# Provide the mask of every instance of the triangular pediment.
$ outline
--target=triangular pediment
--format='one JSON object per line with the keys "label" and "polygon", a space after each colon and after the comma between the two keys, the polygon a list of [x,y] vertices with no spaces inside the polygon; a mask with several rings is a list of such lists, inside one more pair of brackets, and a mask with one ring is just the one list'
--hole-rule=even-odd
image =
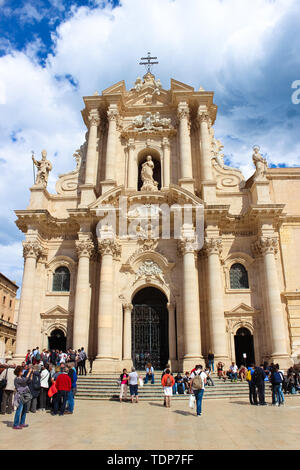
{"label": "triangular pediment", "polygon": [[258,313],[258,311],[252,307],[242,302],[232,309],[232,310],[225,312],[227,316],[232,315],[254,315]]}
{"label": "triangular pediment", "polygon": [[55,317],[60,318],[69,316],[70,314],[68,311],[61,306],[59,305],[54,306],[56,307],[51,307],[50,309],[43,313],[41,313],[41,316],[44,317]]}
{"label": "triangular pediment", "polygon": [[184,83],[178,81],[174,79],[171,79],[171,90],[174,91],[180,91],[187,92],[194,91],[194,88]]}
{"label": "triangular pediment", "polygon": [[121,94],[126,92],[126,88],[124,80],[122,80],[115,84],[102,91],[102,95],[108,95],[112,94],[121,93]]}

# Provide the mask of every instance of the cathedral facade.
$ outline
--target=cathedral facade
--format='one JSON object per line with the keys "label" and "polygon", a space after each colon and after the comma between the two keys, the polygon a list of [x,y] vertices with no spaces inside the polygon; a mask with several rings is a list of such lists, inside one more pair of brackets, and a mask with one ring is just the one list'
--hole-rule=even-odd
{"label": "cathedral facade", "polygon": [[297,196],[300,192],[300,168],[269,168],[258,147],[253,147],[254,174],[246,181],[241,171],[223,164],[222,143],[213,136],[217,107],[213,101],[214,94],[201,88],[197,92],[192,87],[172,79],[170,89],[164,90],[159,80],[149,72],[128,91],[123,80],[100,93],[85,97],[82,116],[87,129],[85,142],[74,154],[76,165],[74,171],[58,176],[55,195],[47,191],[48,174],[52,167],[44,150],[40,161],[32,158],[37,168],[36,183],[30,188],[31,197],[28,209],[16,211],[18,228],[24,233],[24,271],[19,311],[15,358],[23,359],[27,350],[37,346],[48,349],[84,348],[95,361],[93,370],[113,372],[132,365],[141,370],[150,361],[159,370],[169,362],[173,370],[190,370],[195,364],[204,362],[210,352],[227,365],[232,361],[248,364],[265,360],[277,362],[284,368],[300,361],[300,210]]}

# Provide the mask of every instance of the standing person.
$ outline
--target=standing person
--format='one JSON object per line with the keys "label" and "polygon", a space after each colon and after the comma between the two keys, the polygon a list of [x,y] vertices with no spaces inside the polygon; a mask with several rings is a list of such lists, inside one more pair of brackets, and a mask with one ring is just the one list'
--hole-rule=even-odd
{"label": "standing person", "polygon": [[246,379],[248,383],[249,389],[249,400],[251,405],[258,405],[257,401],[257,397],[256,386],[254,382],[253,380],[252,382],[252,376],[254,372],[255,368],[255,366],[253,363],[249,368],[248,373],[247,371]]}
{"label": "standing person", "polygon": [[138,403],[138,382],[139,378],[137,373],[134,367],[132,367],[131,372],[130,374],[129,372],[128,382],[130,390],[131,400],[132,404],[134,401],[134,396],[136,400],[136,403]]}
{"label": "standing person", "polygon": [[67,367],[69,377],[70,377],[72,383],[71,388],[72,389],[68,392],[68,396],[67,400],[68,404],[68,409],[64,412],[68,414],[73,414],[74,408],[74,401],[77,388],[77,376],[76,372],[75,365],[74,363],[69,363]]}
{"label": "standing person", "polygon": [[7,365],[7,368],[3,370],[3,371],[0,376],[0,380],[6,380],[6,384],[4,388],[2,390],[1,413],[2,414],[11,414],[13,410],[13,395],[15,390],[14,379],[15,379],[14,370],[16,367],[16,365]]}
{"label": "standing person", "polygon": [[86,362],[87,356],[85,352],[83,347],[82,347],[79,354],[80,356],[81,365],[82,371],[82,375],[87,375],[86,366]]}
{"label": "standing person", "polygon": [[208,366],[214,373],[214,355],[210,350],[209,353],[207,357],[208,359]]}
{"label": "standing person", "polygon": [[148,382],[149,378],[151,378],[151,384],[154,384],[154,369],[151,364],[152,363],[147,363],[146,368],[146,374],[144,382],[146,385]]}
{"label": "standing person", "polygon": [[128,381],[128,377],[127,370],[123,368],[123,372],[120,376],[120,402],[122,402],[123,397],[127,402],[127,395]]}
{"label": "standing person", "polygon": [[204,393],[205,386],[207,378],[206,374],[203,371],[202,365],[196,365],[195,370],[196,371],[192,372],[190,377],[191,381],[191,387],[195,396],[196,400],[196,412],[197,416],[201,416],[202,412],[202,401]]}
{"label": "standing person", "polygon": [[272,368],[271,376],[272,392],[272,404],[278,406],[282,405],[283,404],[280,391],[280,387],[282,383],[283,379],[282,380],[282,375],[279,371],[279,366],[277,365]]}
{"label": "standing person", "polygon": [[266,406],[267,404],[265,401],[265,382],[264,382],[266,375],[261,365],[260,367],[255,367],[254,371],[251,377],[251,381],[254,387],[255,386],[256,388],[258,393],[259,401],[259,405],[262,406]]}
{"label": "standing person", "polygon": [[27,350],[27,355],[26,353],[25,361],[26,365],[29,365],[31,362],[31,350],[29,350],[31,349]]}
{"label": "standing person", "polygon": [[70,377],[68,376],[67,369],[64,364],[61,367],[61,373],[57,377],[55,383],[57,390],[57,398],[54,402],[53,415],[57,415],[58,412],[61,417],[64,414],[68,395],[72,387],[72,383]]}
{"label": "standing person", "polygon": [[41,386],[39,400],[39,407],[41,411],[46,411],[47,397],[48,396],[49,382],[50,375],[48,363],[47,365],[43,366],[40,375],[40,384]]}
{"label": "standing person", "polygon": [[89,372],[91,375],[92,371],[93,363],[96,358],[96,356],[94,355],[90,355],[88,358],[90,366]]}
{"label": "standing person", "polygon": [[27,408],[27,412],[32,411],[30,412],[35,413],[37,409],[37,403],[40,393],[41,387],[40,376],[39,365],[37,364],[33,366],[33,372],[31,378],[31,380],[28,385],[32,398],[30,402],[28,402]]}
{"label": "standing person", "polygon": [[174,377],[171,375],[170,370],[171,369],[167,369],[165,374],[164,374],[162,378],[161,383],[164,389],[164,392],[166,407],[170,408],[171,404],[171,402],[172,390],[175,383]]}
{"label": "standing person", "polygon": [[30,366],[30,370],[26,378],[21,376],[23,371],[21,366],[17,366],[14,372],[16,376],[14,383],[16,391],[14,403],[16,407],[15,417],[14,418],[13,429],[21,429],[29,426],[25,422],[27,410],[26,402],[30,399],[30,391],[28,385],[29,381],[31,380],[31,376],[33,372],[32,366]]}
{"label": "standing person", "polygon": [[82,367],[81,363],[80,354],[81,350],[79,349],[78,348],[76,355],[76,371],[77,375],[82,375]]}

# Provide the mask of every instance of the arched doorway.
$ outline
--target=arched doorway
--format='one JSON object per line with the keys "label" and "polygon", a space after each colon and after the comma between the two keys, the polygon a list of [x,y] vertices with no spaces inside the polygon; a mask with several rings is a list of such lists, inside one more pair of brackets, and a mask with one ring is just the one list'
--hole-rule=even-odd
{"label": "arched doorway", "polygon": [[236,363],[239,368],[242,363],[248,366],[255,362],[253,336],[248,328],[242,327],[237,330],[237,331],[234,337],[235,347]]}
{"label": "arched doorway", "polygon": [[51,332],[50,338],[49,336],[48,338],[49,346],[49,350],[56,349],[64,351],[66,351],[66,338],[64,332],[60,329],[56,329]]}
{"label": "arched doorway", "polygon": [[132,315],[132,358],[135,368],[139,370],[144,370],[146,362],[151,362],[154,368],[158,370],[164,368],[168,360],[169,353],[168,334],[168,319],[167,298],[160,290],[153,287],[146,287],[135,294],[132,301],[133,306]]}

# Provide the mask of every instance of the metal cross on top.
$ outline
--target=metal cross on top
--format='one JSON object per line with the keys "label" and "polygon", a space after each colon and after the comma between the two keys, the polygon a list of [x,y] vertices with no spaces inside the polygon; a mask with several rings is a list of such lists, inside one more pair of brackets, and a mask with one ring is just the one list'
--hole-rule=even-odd
{"label": "metal cross on top", "polygon": [[142,62],[138,63],[141,65],[145,65],[147,70],[147,73],[151,73],[151,67],[154,65],[159,63],[158,61],[152,62],[150,61],[158,58],[156,57],[151,57],[151,53],[149,51],[147,57],[142,57],[141,60],[145,60],[148,62]]}

